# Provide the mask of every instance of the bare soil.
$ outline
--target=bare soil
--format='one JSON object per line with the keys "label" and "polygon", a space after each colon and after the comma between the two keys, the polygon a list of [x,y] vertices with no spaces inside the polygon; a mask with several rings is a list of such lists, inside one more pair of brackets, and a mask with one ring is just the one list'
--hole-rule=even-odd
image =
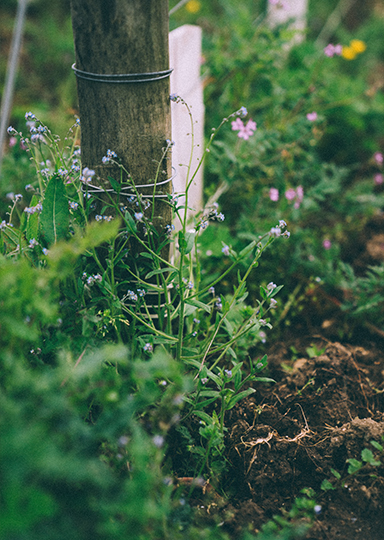
{"label": "bare soil", "polygon": [[[360,347],[331,342],[322,338],[307,338],[295,342],[295,349],[305,354],[292,359],[292,352],[287,344],[275,344],[268,356],[270,376],[277,382],[272,385],[260,384],[255,394],[239,403],[228,415],[227,424],[229,428],[226,442],[230,466],[227,481],[233,495],[230,505],[226,507],[226,527],[234,538],[239,537],[244,529],[257,532],[263,524],[285,508],[289,510],[294,500],[303,488],[312,488],[316,494],[316,501],[322,508],[311,531],[305,536],[306,540],[380,540],[384,539],[384,455],[381,453],[381,464],[374,466],[367,464],[356,474],[349,476],[347,459],[361,460],[362,449],[370,449],[380,461],[380,452],[371,445],[372,440],[384,446],[384,353],[375,346]],[[323,353],[310,359],[304,350],[313,345]],[[320,487],[325,478],[331,481],[336,489],[325,491]],[[340,481],[332,474],[331,468],[341,474]]]}

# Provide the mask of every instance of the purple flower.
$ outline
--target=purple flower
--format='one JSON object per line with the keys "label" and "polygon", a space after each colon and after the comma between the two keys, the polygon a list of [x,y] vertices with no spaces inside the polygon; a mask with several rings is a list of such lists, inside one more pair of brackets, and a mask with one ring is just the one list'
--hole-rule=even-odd
{"label": "purple flower", "polygon": [[285,196],[287,200],[291,201],[292,200],[296,197],[296,192],[292,187],[285,192]]}
{"label": "purple flower", "polygon": [[333,57],[335,53],[335,48],[333,44],[328,44],[324,49],[324,54],[329,57]]}
{"label": "purple flower", "polygon": [[295,201],[294,206],[294,208],[298,209],[299,208],[304,196],[303,186],[298,186],[296,189],[290,188],[285,192],[285,196],[288,201]]}
{"label": "purple flower", "polygon": [[222,249],[222,253],[227,256],[230,254],[230,249],[228,245],[224,245]]}
{"label": "purple flower", "polygon": [[382,174],[379,173],[374,176],[374,181],[376,185],[379,185],[383,184],[384,178],[383,179],[383,174]]}
{"label": "purple flower", "polygon": [[308,113],[306,116],[308,120],[312,122],[317,120],[317,114],[314,110],[312,113]]}
{"label": "purple flower", "polygon": [[332,56],[336,55],[340,56],[342,54],[342,50],[343,48],[341,44],[334,45],[332,44],[328,44],[324,49],[324,54],[329,57],[334,57]]}
{"label": "purple flower", "polygon": [[336,44],[334,47],[335,54],[339,56],[341,56],[343,48],[344,47],[340,44]]}
{"label": "purple flower", "polygon": [[237,131],[243,129],[244,127],[243,121],[239,118],[235,119],[237,120],[231,122],[232,130]]}
{"label": "purple flower", "polygon": [[277,188],[270,188],[269,193],[269,197],[271,201],[276,202],[278,201],[279,197],[279,192]]}
{"label": "purple flower", "polygon": [[322,244],[324,249],[326,249],[327,250],[331,248],[332,244],[330,240],[329,239],[325,239]]}
{"label": "purple flower", "polygon": [[243,122],[240,118],[235,119],[237,120],[231,123],[232,127],[232,130],[237,131],[239,131],[238,136],[239,138],[243,138],[244,140],[248,140],[250,136],[252,136],[257,127],[256,123],[252,120],[250,119],[245,126]]}
{"label": "purple flower", "polygon": [[373,157],[377,164],[381,165],[383,163],[384,157],[383,159],[383,154],[379,152],[376,152]]}

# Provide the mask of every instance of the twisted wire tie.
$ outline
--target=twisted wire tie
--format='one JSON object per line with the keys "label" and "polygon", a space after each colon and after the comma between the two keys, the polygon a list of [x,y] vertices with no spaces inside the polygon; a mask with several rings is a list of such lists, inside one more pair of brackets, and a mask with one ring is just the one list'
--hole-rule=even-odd
{"label": "twisted wire tie", "polygon": [[169,77],[173,70],[174,69],[170,69],[163,71],[143,73],[123,74],[98,74],[81,70],[75,67],[75,63],[71,66],[77,77],[83,79],[95,82],[108,83],[123,83],[127,84],[134,83],[142,83],[156,81]]}

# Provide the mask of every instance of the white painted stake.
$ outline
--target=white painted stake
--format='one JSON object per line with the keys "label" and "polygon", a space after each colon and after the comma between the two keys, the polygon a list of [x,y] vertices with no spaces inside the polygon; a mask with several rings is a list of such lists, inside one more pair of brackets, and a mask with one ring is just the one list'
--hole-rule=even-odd
{"label": "white painted stake", "polygon": [[[174,69],[171,75],[170,82],[171,92],[176,94],[183,98],[190,108],[193,116],[194,145],[192,149],[191,123],[186,107],[180,103],[171,103],[172,131],[172,140],[176,143],[172,148],[172,165],[176,170],[177,174],[173,182],[175,193],[181,193],[185,192],[188,167],[192,150],[193,154],[189,179],[197,167],[204,151],[204,116],[203,87],[200,75],[202,53],[201,49],[202,31],[200,27],[189,25],[184,25],[172,31],[169,36],[170,54],[170,67]],[[203,194],[203,171],[201,167],[190,188],[188,205],[191,209],[190,214],[191,216],[202,208]],[[174,224],[178,229],[178,223]]]}
{"label": "white painted stake", "polygon": [[308,0],[274,0],[274,3],[268,2],[268,19],[271,26],[274,26],[285,23],[291,19],[293,20],[291,28],[299,31],[293,40],[296,42],[302,41],[304,37],[303,33],[306,28],[306,19],[308,4]]}

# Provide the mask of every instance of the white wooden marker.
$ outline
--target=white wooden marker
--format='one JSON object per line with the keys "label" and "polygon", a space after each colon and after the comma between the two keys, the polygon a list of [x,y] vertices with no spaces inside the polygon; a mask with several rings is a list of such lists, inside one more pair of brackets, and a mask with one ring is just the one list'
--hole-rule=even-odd
{"label": "white wooden marker", "polygon": [[[174,69],[170,79],[171,94],[174,93],[182,97],[189,106],[193,115],[194,143],[191,173],[195,171],[204,152],[204,117],[203,86],[200,73],[202,54],[201,44],[202,40],[202,31],[200,27],[191,25],[184,25],[172,31],[169,36],[170,58],[170,67]],[[192,147],[191,126],[190,119],[186,107],[180,103],[171,102],[172,140],[176,143],[172,148],[172,165],[176,170],[177,174],[173,181],[175,193],[183,193],[186,187],[187,167],[189,163]],[[192,215],[202,208],[203,194],[203,171],[201,167],[189,191],[189,198],[188,205],[194,210],[190,211]],[[178,223],[174,224],[178,229]]]}

